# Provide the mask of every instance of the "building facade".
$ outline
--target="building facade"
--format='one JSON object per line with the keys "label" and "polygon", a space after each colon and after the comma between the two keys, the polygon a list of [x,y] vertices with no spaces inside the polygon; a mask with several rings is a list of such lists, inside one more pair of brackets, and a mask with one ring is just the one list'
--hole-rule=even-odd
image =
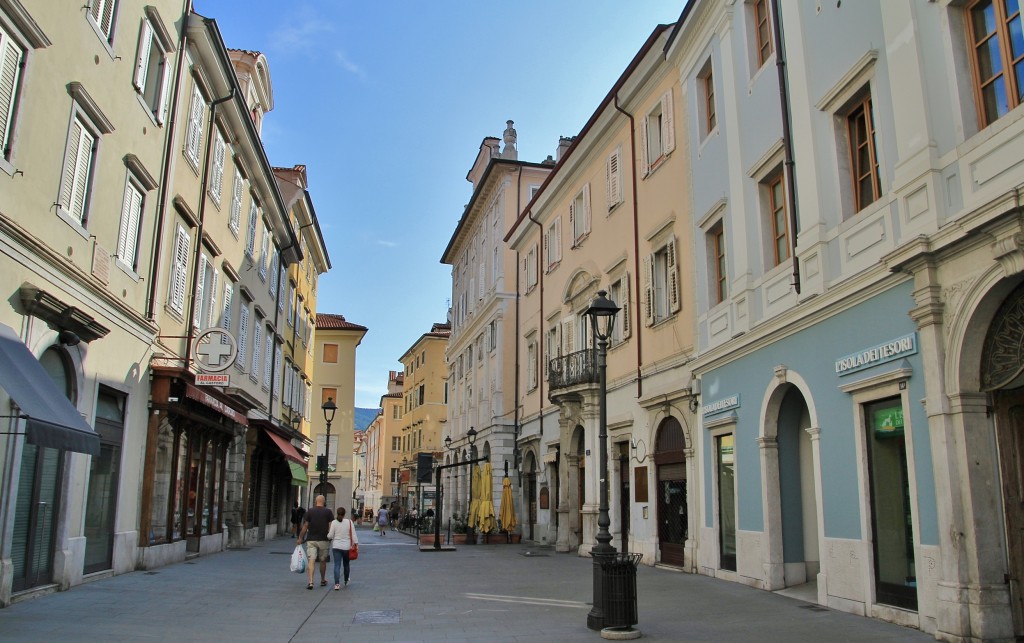
{"label": "building facade", "polygon": [[363,476],[365,483],[365,499],[364,506],[367,511],[373,512],[381,506],[397,502],[400,496],[401,445],[404,410],[404,397],[403,393],[404,373],[400,371],[390,371],[386,393],[380,398],[380,411],[367,428],[365,438],[366,455]]}

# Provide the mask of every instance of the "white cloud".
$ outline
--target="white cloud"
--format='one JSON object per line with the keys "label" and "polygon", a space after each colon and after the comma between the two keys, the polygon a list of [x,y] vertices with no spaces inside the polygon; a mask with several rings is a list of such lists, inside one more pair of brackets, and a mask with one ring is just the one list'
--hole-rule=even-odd
{"label": "white cloud", "polygon": [[272,36],[274,49],[295,53],[311,54],[318,49],[316,39],[318,35],[332,32],[334,27],[321,16],[313,16],[304,11],[305,15],[301,17],[301,22],[282,25]]}
{"label": "white cloud", "polygon": [[336,61],[345,70],[357,76],[362,79],[366,79],[366,72],[358,65],[350,60],[344,52],[337,49],[334,53]]}
{"label": "white cloud", "polygon": [[393,248],[399,246],[396,242],[384,240],[377,240],[376,244],[390,248]]}

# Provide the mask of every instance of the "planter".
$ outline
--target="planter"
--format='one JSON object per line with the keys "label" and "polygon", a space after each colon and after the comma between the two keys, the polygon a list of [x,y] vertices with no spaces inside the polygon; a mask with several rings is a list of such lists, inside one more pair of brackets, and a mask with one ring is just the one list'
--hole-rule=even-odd
{"label": "planter", "polygon": [[[466,543],[466,534],[464,533],[460,534],[456,533],[451,534],[450,541],[445,533],[441,533],[441,543],[456,545]],[[434,534],[421,534],[419,538],[419,543],[422,545],[434,545]]]}
{"label": "planter", "polygon": [[495,533],[488,533],[483,535],[483,544],[518,544],[521,542],[522,534],[517,533],[508,534],[504,532],[499,532]]}

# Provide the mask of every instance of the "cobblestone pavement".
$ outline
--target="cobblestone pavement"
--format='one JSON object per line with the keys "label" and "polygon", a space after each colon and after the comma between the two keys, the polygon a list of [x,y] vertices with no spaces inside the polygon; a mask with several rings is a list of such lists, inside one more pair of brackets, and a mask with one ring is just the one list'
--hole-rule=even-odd
{"label": "cobblestone pavement", "polygon": [[[62,592],[16,603],[0,611],[0,641],[126,641],[155,640],[265,641],[599,641],[600,634],[585,628],[592,597],[592,559],[515,545],[460,546],[452,552],[420,552],[412,538],[393,531],[383,538],[363,527],[359,559],[352,563],[352,583],[333,592],[332,565],[328,565],[329,586],[306,590],[305,576],[287,571],[294,541],[282,538],[153,570],[100,579]],[[918,631],[826,609],[735,583],[640,565],[637,575],[638,629],[651,641],[886,641],[934,640]]]}

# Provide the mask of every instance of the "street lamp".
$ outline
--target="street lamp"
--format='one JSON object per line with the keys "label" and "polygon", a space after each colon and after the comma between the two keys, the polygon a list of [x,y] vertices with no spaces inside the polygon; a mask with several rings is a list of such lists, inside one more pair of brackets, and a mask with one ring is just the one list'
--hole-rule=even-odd
{"label": "street lamp", "polygon": [[602,289],[584,314],[590,318],[592,333],[598,344],[597,361],[599,380],[599,432],[598,441],[599,467],[598,471],[599,496],[598,530],[595,538],[597,543],[591,550],[593,561],[593,606],[588,616],[587,627],[594,630],[603,630],[605,620],[604,607],[604,587],[601,564],[614,558],[616,551],[611,544],[612,537],[609,531],[610,522],[608,500],[607,393],[606,368],[607,348],[613,330],[615,318],[620,309],[614,302],[606,297],[607,292]]}
{"label": "street lamp", "polygon": [[330,436],[331,426],[338,407],[334,402],[332,397],[328,397],[327,401],[323,403],[322,408],[326,424],[326,436],[325,447],[320,474],[321,494],[326,496],[326,487],[329,464]]}
{"label": "street lamp", "polygon": [[[468,490],[467,517],[466,544],[476,544],[475,535],[475,531],[473,527],[469,522],[468,517],[468,510],[471,506],[472,502],[472,481],[473,477],[472,473],[472,461],[469,465],[468,476]],[[471,426],[466,435],[469,446],[469,460],[476,458],[473,452],[473,447],[478,432]]]}

